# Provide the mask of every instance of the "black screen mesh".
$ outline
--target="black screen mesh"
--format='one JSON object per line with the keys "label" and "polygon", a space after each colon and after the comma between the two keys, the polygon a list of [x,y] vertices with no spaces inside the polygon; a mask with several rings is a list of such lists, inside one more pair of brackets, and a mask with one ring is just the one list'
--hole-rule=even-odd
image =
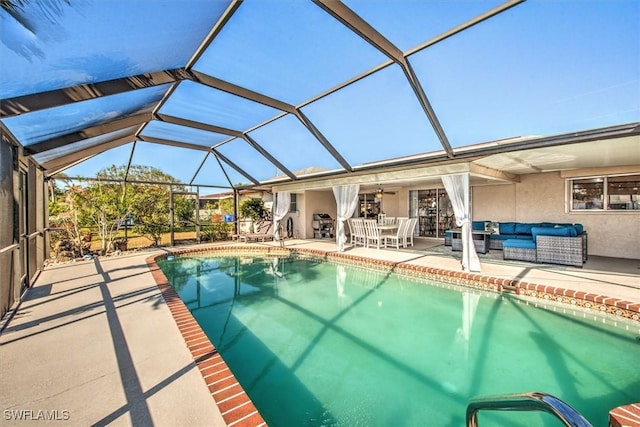
{"label": "black screen mesh", "polygon": [[[13,182],[15,158],[15,148],[4,139],[0,139],[0,251],[1,251],[14,243],[14,224],[15,218]],[[13,304],[13,290],[15,277],[14,270],[14,263],[15,251],[11,250],[0,252],[0,317],[4,316],[9,307]]]}

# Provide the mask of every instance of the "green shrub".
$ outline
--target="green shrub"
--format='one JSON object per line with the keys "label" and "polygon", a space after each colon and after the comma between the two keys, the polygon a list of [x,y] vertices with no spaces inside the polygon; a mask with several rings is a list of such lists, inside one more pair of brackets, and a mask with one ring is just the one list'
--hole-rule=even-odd
{"label": "green shrub", "polygon": [[229,239],[233,230],[233,224],[220,222],[221,223],[215,223],[209,226],[204,227],[201,233],[201,237],[202,241],[223,241]]}

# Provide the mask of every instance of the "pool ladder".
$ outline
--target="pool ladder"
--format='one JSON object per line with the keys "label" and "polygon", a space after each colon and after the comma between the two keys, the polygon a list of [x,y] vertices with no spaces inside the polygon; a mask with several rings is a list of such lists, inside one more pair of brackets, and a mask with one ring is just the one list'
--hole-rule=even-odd
{"label": "pool ladder", "polygon": [[480,397],[472,399],[467,406],[466,417],[466,423],[467,427],[478,427],[477,414],[480,410],[488,410],[539,411],[545,411],[554,415],[567,426],[574,427],[593,427],[582,415],[570,406],[561,400],[549,394],[538,392],[508,394]]}

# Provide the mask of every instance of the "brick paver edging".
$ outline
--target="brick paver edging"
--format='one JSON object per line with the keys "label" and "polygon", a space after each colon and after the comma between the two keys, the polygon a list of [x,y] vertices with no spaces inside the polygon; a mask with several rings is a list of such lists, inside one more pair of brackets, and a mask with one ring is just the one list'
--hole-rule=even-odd
{"label": "brick paver edging", "polygon": [[640,403],[621,406],[614,409],[609,413],[609,423],[610,427],[640,427]]}
{"label": "brick paver edging", "polygon": [[[232,256],[287,255],[293,253],[304,256],[318,257],[338,262],[387,271],[392,271],[399,274],[495,292],[514,292],[519,295],[550,301],[613,315],[640,323],[640,304],[600,295],[509,279],[491,277],[473,273],[459,272],[407,263],[373,259],[349,254],[301,248],[291,248],[256,246],[218,246],[181,250],[172,250],[170,255],[179,256],[210,253],[214,255]],[[260,414],[213,345],[204,333],[156,263],[156,259],[165,257],[169,254],[159,254],[147,258],[146,262],[175,320],[212,395],[228,425],[244,427],[266,425]]]}
{"label": "brick paver edging", "polygon": [[266,426],[265,422],[255,406],[215,348],[171,285],[156,263],[156,259],[164,255],[159,255],[146,258],[147,264],[175,321],[210,392],[228,426],[245,427]]}
{"label": "brick paver edging", "polygon": [[351,254],[313,249],[254,246],[218,246],[172,251],[173,255],[177,256],[201,253],[210,253],[218,255],[235,256],[279,255],[284,256],[293,253],[328,259],[338,262],[353,264],[358,266],[383,270],[392,270],[397,273],[452,284],[502,293],[514,293],[518,295],[535,298],[545,301],[561,303],[571,307],[578,307],[601,313],[607,313],[623,319],[627,319],[640,323],[640,302],[633,302],[610,297],[605,295],[567,289],[512,279],[491,277],[480,274],[449,270],[408,263],[373,259]]}
{"label": "brick paver edging", "polygon": [[[440,282],[501,293],[509,292],[524,296],[536,298],[546,301],[552,301],[570,306],[583,308],[602,313],[607,313],[625,319],[640,323],[640,303],[627,301],[602,295],[583,292],[511,279],[490,277],[479,274],[448,270],[402,262],[396,263],[384,260],[372,260],[364,257],[334,252],[325,252],[325,257],[338,261],[345,261],[372,268],[392,269],[395,273],[419,277]],[[291,250],[294,252],[305,251],[297,248]]]}

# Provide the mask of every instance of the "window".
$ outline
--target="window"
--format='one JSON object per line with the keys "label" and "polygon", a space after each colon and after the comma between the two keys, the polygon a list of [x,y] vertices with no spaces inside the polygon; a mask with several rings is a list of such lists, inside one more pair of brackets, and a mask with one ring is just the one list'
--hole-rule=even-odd
{"label": "window", "polygon": [[629,175],[627,176],[623,176],[609,177],[607,180],[608,210],[640,210],[640,175]]}
{"label": "window", "polygon": [[290,203],[289,212],[296,212],[297,210],[297,194],[293,193],[291,193],[290,196]]}
{"label": "window", "polygon": [[640,210],[640,175],[625,175],[623,176],[609,176],[586,178],[570,180],[571,186],[572,198],[571,211],[599,210]]}
{"label": "window", "polygon": [[581,179],[572,181],[572,193],[573,197],[572,208],[574,210],[598,210],[603,209],[604,191],[604,178],[599,178]]}

